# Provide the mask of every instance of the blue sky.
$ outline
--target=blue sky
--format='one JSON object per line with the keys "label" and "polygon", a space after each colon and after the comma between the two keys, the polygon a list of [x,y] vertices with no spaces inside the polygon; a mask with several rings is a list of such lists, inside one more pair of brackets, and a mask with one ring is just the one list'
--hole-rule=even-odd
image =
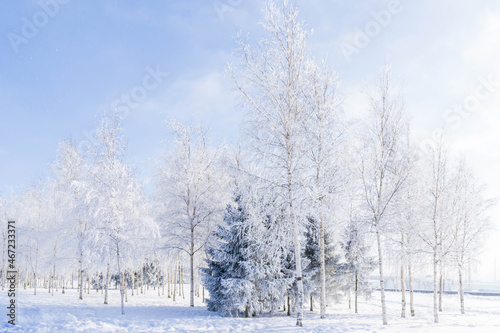
{"label": "blue sky", "polygon": [[[144,177],[149,177],[162,143],[170,137],[163,120],[171,118],[209,124],[215,137],[229,142],[237,140],[242,114],[237,108],[228,81],[224,76],[224,67],[236,45],[234,38],[239,29],[249,34],[250,41],[257,41],[262,32],[256,23],[262,19],[263,0],[134,1],[130,0],[91,1],[61,0],[51,16],[45,13],[39,3],[53,3],[57,0],[29,1],[4,1],[0,17],[0,195],[7,195],[9,184],[18,190],[40,176],[47,175],[48,165],[55,159],[58,141],[65,138],[81,141],[89,138],[103,110],[141,85],[149,70],[159,69],[168,75],[127,113],[124,124],[127,136],[129,157]],[[310,40],[311,51],[318,57],[327,57],[328,61],[339,73],[348,96],[344,108],[347,116],[362,117],[367,107],[359,91],[362,83],[370,80],[387,58],[392,63],[394,75],[404,87],[407,108],[413,118],[414,133],[422,139],[428,138],[434,130],[441,127],[443,118],[454,105],[466,103],[478,86],[485,92],[484,80],[500,81],[500,4],[496,1],[366,0],[358,1],[336,0],[324,1],[299,1],[301,16],[314,31]],[[500,197],[499,125],[500,87],[495,86],[487,97],[481,99],[473,111],[454,118],[458,125],[450,132],[454,147],[463,151],[479,175],[489,184],[491,196]],[[372,34],[366,43],[347,59],[341,45],[353,45],[360,32]],[[20,46],[12,42],[13,34],[23,37],[26,22],[40,25]],[[396,1],[397,9],[383,24],[376,20],[377,13],[386,13]],[[495,212],[497,222],[500,215],[498,207]]]}

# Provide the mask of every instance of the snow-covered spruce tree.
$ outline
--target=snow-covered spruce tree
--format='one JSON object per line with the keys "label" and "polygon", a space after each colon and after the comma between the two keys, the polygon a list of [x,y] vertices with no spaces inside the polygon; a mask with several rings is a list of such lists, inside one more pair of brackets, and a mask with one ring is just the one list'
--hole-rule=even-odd
{"label": "snow-covered spruce tree", "polygon": [[227,206],[224,216],[224,223],[219,225],[214,234],[216,238],[214,247],[210,247],[206,250],[209,259],[206,259],[208,267],[202,269],[203,275],[203,281],[205,286],[211,297],[206,301],[208,310],[217,312],[224,316],[232,315],[236,315],[244,311],[246,317],[255,311],[252,305],[256,295],[255,284],[249,280],[251,274],[246,269],[245,264],[247,251],[250,239],[249,234],[252,230],[252,226],[244,206],[241,195],[235,195],[234,203]]}
{"label": "snow-covered spruce tree", "polygon": [[361,167],[360,173],[362,181],[363,193],[367,210],[371,216],[371,222],[376,234],[380,283],[382,319],[383,325],[387,324],[382,251],[382,236],[384,232],[384,225],[389,220],[385,217],[396,197],[402,189],[410,169],[407,156],[409,151],[406,141],[408,137],[406,132],[408,129],[407,120],[404,113],[402,94],[392,86],[390,68],[387,64],[382,69],[377,81],[372,90],[367,90],[366,94],[370,102],[369,114],[362,132]]}
{"label": "snow-covered spruce tree", "polygon": [[214,228],[215,222],[219,221],[227,200],[228,175],[222,162],[224,151],[224,146],[212,147],[207,137],[206,131],[199,126],[186,126],[177,122],[169,123],[175,135],[175,143],[168,150],[160,162],[157,173],[157,202],[159,217],[167,248],[177,251],[182,251],[188,255],[190,262],[190,306],[194,306],[194,293],[195,257],[204,250]]}
{"label": "snow-covered spruce tree", "polygon": [[282,248],[280,244],[280,232],[272,229],[280,226],[271,216],[261,215],[259,211],[261,207],[255,206],[255,202],[247,202],[243,194],[236,194],[233,204],[228,205],[224,217],[224,223],[220,224],[214,233],[215,239],[214,244],[208,247],[207,252],[208,256],[206,268],[202,268],[204,285],[210,295],[207,304],[209,310],[216,311],[225,316],[243,314],[247,317],[259,313],[273,311],[283,300],[285,291],[292,281],[283,274],[281,259],[283,255]]}
{"label": "snow-covered spruce tree", "polygon": [[365,236],[367,231],[363,229],[362,223],[356,219],[351,219],[348,224],[345,230],[343,239],[341,242],[341,246],[345,254],[345,260],[339,269],[340,273],[346,277],[345,281],[348,283],[348,290],[354,289],[354,305],[355,313],[358,313],[358,295],[370,293],[371,289],[368,278],[370,274],[376,267],[376,262],[375,258],[369,256],[369,248],[366,244]]}
{"label": "snow-covered spruce tree", "polygon": [[247,125],[249,137],[254,144],[254,151],[263,163],[265,172],[262,176],[269,180],[268,184],[279,194],[282,206],[286,208],[287,226],[292,232],[296,266],[295,270],[297,290],[297,325],[302,327],[304,295],[300,240],[302,233],[299,221],[297,202],[301,181],[301,165],[304,161],[304,154],[306,142],[302,124],[311,116],[311,108],[305,101],[304,94],[307,94],[307,62],[308,58],[306,45],[307,35],[304,25],[298,18],[298,10],[285,0],[279,7],[270,1],[266,7],[265,20],[262,24],[266,32],[266,36],[253,49],[242,39],[238,51],[241,60],[238,65],[228,64],[228,71],[242,97],[245,107],[248,111]]}

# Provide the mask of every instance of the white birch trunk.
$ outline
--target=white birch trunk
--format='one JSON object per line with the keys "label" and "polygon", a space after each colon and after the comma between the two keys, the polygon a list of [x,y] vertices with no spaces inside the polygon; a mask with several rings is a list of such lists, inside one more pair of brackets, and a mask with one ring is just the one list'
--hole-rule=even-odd
{"label": "white birch trunk", "polygon": [[379,274],[381,298],[381,305],[382,315],[383,325],[387,325],[386,304],[385,295],[383,270],[382,253],[380,235],[380,228],[379,223],[377,220],[376,227],[376,236],[377,242],[378,258]]}
{"label": "white birch trunk", "polygon": [[435,248],[433,252],[433,305],[434,323],[438,323],[438,297],[437,293],[438,287],[437,274],[438,276],[437,267],[438,263],[437,254],[437,248]]}
{"label": "white birch trunk", "polygon": [[406,317],[406,302],[405,293],[404,272],[404,233],[402,233],[401,236],[401,249],[402,253],[400,273],[401,277],[401,296],[402,308],[401,317],[404,318]]}
{"label": "white birch trunk", "polygon": [[79,299],[82,300],[83,300],[83,263],[80,255],[80,259],[79,264],[80,264],[79,271],[78,280],[79,278]]}
{"label": "white birch trunk", "polygon": [[320,303],[320,318],[326,318],[326,282],[325,247],[325,231],[324,222],[322,217],[320,217],[320,226],[319,224],[320,232],[320,238],[319,242],[320,248],[320,278],[321,282]]}
{"label": "white birch trunk", "polygon": [[458,268],[459,282],[459,292],[460,302],[461,314],[465,314],[464,302],[464,298],[463,279],[462,268],[462,264],[460,263]]}
{"label": "white birch trunk", "polygon": [[194,308],[194,228],[192,225],[191,230],[191,244],[190,263],[190,306]]}
{"label": "white birch trunk", "polygon": [[119,284],[120,282],[120,288],[121,306],[121,311],[122,315],[125,314],[124,307],[124,295],[123,284],[121,268],[121,261],[119,244],[118,241],[116,246],[117,252],[117,256],[118,276],[119,280],[120,278]]}
{"label": "white birch trunk", "polygon": [[355,284],[354,299],[355,312],[357,315],[358,311],[358,275],[356,272],[355,277]]}
{"label": "white birch trunk", "polygon": [[408,272],[409,284],[410,302],[410,312],[412,317],[415,316],[414,306],[413,289],[412,282],[412,278],[411,261],[409,257],[408,264]]}
{"label": "white birch trunk", "polygon": [[291,161],[290,150],[288,156],[289,156],[288,163],[289,168],[288,177],[289,208],[289,217],[292,223],[293,227],[293,237],[295,257],[296,267],[297,296],[296,304],[297,316],[297,320],[296,325],[302,327],[303,325],[303,308],[304,290],[302,276],[301,250],[299,238],[299,230],[297,221],[294,212],[293,202],[294,202],[293,190],[292,186],[293,186],[291,170]]}
{"label": "white birch trunk", "polygon": [[108,292],[109,276],[109,272],[110,266],[108,262],[107,267],[106,276],[105,280],[104,291],[104,304],[108,304]]}
{"label": "white birch trunk", "polygon": [[439,285],[439,312],[442,312],[442,301],[443,285],[443,281],[442,264],[442,259],[440,262]]}

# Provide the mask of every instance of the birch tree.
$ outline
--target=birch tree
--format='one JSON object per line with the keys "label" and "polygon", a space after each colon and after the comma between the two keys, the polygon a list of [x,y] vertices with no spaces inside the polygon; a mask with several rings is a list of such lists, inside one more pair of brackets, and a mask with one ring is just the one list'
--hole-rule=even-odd
{"label": "birch tree", "polygon": [[312,111],[311,117],[305,120],[305,131],[310,148],[307,154],[311,168],[311,191],[314,210],[312,214],[317,215],[319,230],[320,274],[320,318],[326,318],[326,281],[325,258],[325,225],[327,217],[333,215],[328,211],[333,205],[333,199],[335,192],[341,186],[340,157],[341,147],[344,130],[340,110],[342,99],[338,94],[339,82],[337,74],[333,71],[329,70],[324,61],[319,66],[312,60],[308,66],[308,76],[309,90],[306,99]]}
{"label": "birch tree", "polygon": [[465,159],[461,158],[458,169],[454,178],[455,194],[453,213],[455,240],[453,251],[453,258],[457,266],[459,286],[460,307],[462,315],[465,313],[463,279],[463,273],[465,265],[469,264],[479,252],[486,233],[491,227],[488,213],[494,201],[486,199],[484,196],[485,187],[480,184],[470,169],[467,168]]}
{"label": "birch tree", "polygon": [[419,236],[423,241],[432,254],[433,270],[433,308],[434,322],[438,324],[438,289],[440,284],[438,284],[438,268],[445,252],[443,245],[444,245],[443,236],[450,236],[450,234],[445,232],[448,219],[447,214],[449,195],[449,170],[448,153],[444,136],[441,132],[434,144],[429,146],[424,157],[426,164],[425,172],[428,176],[424,178],[425,184],[425,193],[427,217],[424,220],[423,226],[420,230]]}
{"label": "birch tree", "polygon": [[296,308],[297,312],[297,325],[302,326],[303,314],[304,288],[302,278],[301,249],[299,236],[301,232],[297,215],[297,197],[301,182],[301,168],[304,161],[304,135],[302,125],[311,114],[310,109],[304,101],[304,92],[307,84],[306,67],[307,62],[306,43],[308,34],[305,30],[304,23],[298,19],[298,10],[284,1],[279,9],[272,1],[267,6],[265,12],[265,20],[262,24],[266,35],[252,50],[247,42],[240,38],[238,53],[241,61],[235,66],[229,63],[228,72],[241,96],[245,107],[248,111],[247,123],[250,138],[253,142],[257,158],[265,165],[267,175],[272,172],[272,180],[267,177],[270,186],[280,193],[287,212],[287,222],[293,233],[293,242],[295,257],[295,269],[297,292]]}
{"label": "birch tree", "polygon": [[403,102],[401,92],[392,86],[390,68],[386,65],[381,71],[374,89],[365,91],[370,104],[369,115],[363,130],[363,152],[361,158],[361,175],[365,202],[371,217],[371,221],[376,234],[381,298],[382,320],[385,326],[387,323],[386,306],[384,285],[383,262],[381,238],[384,231],[384,224],[387,220],[386,216],[397,195],[399,194],[408,175],[409,169],[407,158],[408,151],[406,142],[407,138],[408,124],[404,114]]}
{"label": "birch tree", "polygon": [[[88,171],[88,166],[83,155],[75,144],[70,140],[60,141],[58,157],[52,168],[57,188],[67,196],[64,202],[65,219],[69,221],[68,231],[66,235],[66,243],[69,258],[76,258],[78,265],[79,299],[83,300],[83,277],[85,262],[85,254],[88,249],[87,243],[88,229],[88,210],[84,198],[89,186]],[[73,248],[76,244],[76,249]]]}
{"label": "birch tree", "polygon": [[190,306],[194,307],[194,292],[195,258],[205,247],[210,238],[215,222],[219,220],[228,199],[227,185],[228,179],[222,160],[224,150],[222,146],[215,148],[211,147],[205,132],[200,126],[185,126],[177,122],[171,122],[170,124],[175,136],[174,144],[161,161],[158,171],[157,180],[158,201],[160,206],[160,218],[162,222],[162,228],[168,242],[165,247],[182,251],[188,255],[190,262]]}
{"label": "birch tree", "polygon": [[20,212],[21,214],[19,226],[19,234],[26,234],[25,242],[21,244],[19,252],[23,255],[27,266],[29,266],[33,278],[34,292],[35,296],[37,293],[37,280],[40,268],[46,263],[42,261],[43,256],[41,255],[44,244],[43,240],[50,234],[46,232],[47,225],[46,224],[45,200],[46,194],[41,181],[37,181],[31,185],[26,192],[22,194],[20,202]]}
{"label": "birch tree", "polygon": [[129,167],[124,161],[125,147],[119,114],[115,112],[102,118],[101,123],[96,132],[96,143],[92,149],[93,163],[91,172],[94,180],[91,191],[85,196],[90,208],[91,216],[95,221],[91,227],[91,243],[96,250],[93,259],[100,259],[106,266],[105,297],[105,304],[107,304],[108,287],[110,276],[111,260],[116,258],[117,278],[120,286],[121,306],[121,311],[124,315],[124,288],[122,278],[122,272],[125,260],[131,260],[130,256],[140,254],[146,238],[153,241],[157,235],[157,229],[154,222],[148,215],[148,210],[144,206],[144,198],[141,193],[140,184],[133,176]]}

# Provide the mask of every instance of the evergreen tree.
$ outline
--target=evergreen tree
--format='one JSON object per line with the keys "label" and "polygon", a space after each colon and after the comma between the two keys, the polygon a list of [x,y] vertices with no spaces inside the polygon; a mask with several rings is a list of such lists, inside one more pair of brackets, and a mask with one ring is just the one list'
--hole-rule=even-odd
{"label": "evergreen tree", "polygon": [[247,241],[247,233],[250,231],[246,225],[248,220],[248,216],[243,205],[241,195],[235,195],[234,204],[228,205],[224,217],[224,224],[218,226],[218,228],[214,233],[216,240],[215,246],[207,249],[207,253],[209,257],[207,260],[208,268],[202,268],[204,285],[210,294],[210,299],[207,300],[207,308],[211,311],[216,311],[223,315],[231,315],[242,311],[247,307],[248,297],[252,292],[252,286],[246,278],[249,274],[245,270],[243,263],[246,260],[244,251],[249,245]]}
{"label": "evergreen tree", "polygon": [[280,225],[271,215],[261,214],[261,205],[254,203],[245,203],[241,195],[235,195],[234,203],[227,206],[223,224],[219,226],[214,235],[216,239],[214,246],[208,248],[207,268],[202,269],[204,285],[210,295],[207,305],[208,310],[217,312],[224,316],[245,314],[247,316],[274,310],[282,301],[291,280],[282,268],[283,258],[286,252],[283,248],[283,235],[280,231]]}

